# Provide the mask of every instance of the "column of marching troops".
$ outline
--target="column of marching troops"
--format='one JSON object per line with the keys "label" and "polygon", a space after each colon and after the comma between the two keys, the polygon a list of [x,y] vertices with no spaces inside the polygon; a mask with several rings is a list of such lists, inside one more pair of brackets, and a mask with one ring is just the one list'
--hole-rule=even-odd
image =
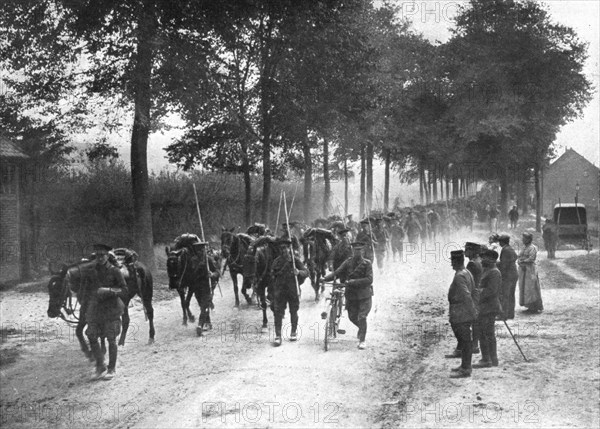
{"label": "column of marching troops", "polygon": [[[308,262],[301,259],[298,249],[306,228],[321,228],[332,231],[338,241],[331,244],[330,272],[320,280],[326,282],[337,279],[344,288],[349,320],[358,327],[358,349],[366,349],[367,318],[371,309],[373,292],[373,276],[372,261],[376,261],[379,271],[383,270],[386,260],[402,260],[403,244],[444,238],[462,226],[472,229],[474,216],[469,206],[447,208],[442,210],[431,207],[398,210],[384,214],[376,212],[356,223],[350,214],[346,217],[334,216],[327,219],[316,219],[310,227],[297,222],[283,223],[283,235],[276,239],[281,251],[272,264],[268,299],[275,318],[275,346],[282,344],[281,330],[285,311],[289,305],[291,324],[290,341],[297,341],[299,298],[298,288],[309,275]],[[480,343],[482,359],[475,367],[498,366],[494,324],[497,318],[514,318],[515,290],[518,277],[516,262],[535,271],[535,246],[530,244],[528,254],[517,256],[509,244],[509,236],[503,235],[498,239],[502,250],[499,264],[497,251],[475,243],[467,243],[465,250],[451,252],[452,267],[456,272],[448,293],[451,326],[458,341],[456,349],[447,358],[462,357],[461,365],[453,370],[452,377],[466,377],[471,375],[471,355],[480,349],[472,344]],[[89,294],[91,298],[87,313],[88,327],[86,331],[96,363],[94,378],[111,379],[115,374],[117,352],[116,339],[120,332],[120,317],[123,312],[122,298],[127,295],[127,287],[121,271],[108,261],[110,246],[99,244],[94,247],[97,264]],[[193,252],[206,262],[206,289],[213,288],[220,275],[220,267],[207,242],[194,243]],[[100,338],[107,338],[109,345],[109,363],[105,366],[103,353],[98,342]],[[530,311],[542,311],[541,295],[538,300],[520,305],[531,304]],[[212,306],[212,294],[207,292],[206,296]],[[272,235],[267,227],[262,229],[266,235]],[[208,313],[201,315],[209,325]],[[464,257],[471,259],[465,268]]]}

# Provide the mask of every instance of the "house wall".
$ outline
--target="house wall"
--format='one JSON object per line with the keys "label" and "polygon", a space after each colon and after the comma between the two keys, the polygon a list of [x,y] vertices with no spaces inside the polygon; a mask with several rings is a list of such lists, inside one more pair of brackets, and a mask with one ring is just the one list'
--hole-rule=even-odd
{"label": "house wall", "polygon": [[[15,173],[13,178],[3,175],[2,180],[3,182],[0,194],[0,282],[2,282],[21,279],[20,254],[20,231],[19,227],[20,223],[19,212],[19,189],[18,184],[19,170],[17,165],[3,162],[3,172],[6,172],[6,167],[10,167],[11,175]],[[8,183],[8,180],[15,180],[13,184]]]}

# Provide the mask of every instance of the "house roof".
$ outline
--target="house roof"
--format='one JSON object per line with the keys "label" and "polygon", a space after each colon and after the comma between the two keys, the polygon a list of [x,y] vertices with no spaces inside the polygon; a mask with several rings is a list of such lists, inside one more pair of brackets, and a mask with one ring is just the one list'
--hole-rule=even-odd
{"label": "house roof", "polygon": [[569,148],[558,158],[553,162],[551,163],[549,167],[551,170],[559,166],[563,163],[571,160],[576,162],[583,166],[584,168],[587,167],[594,169],[596,171],[600,170],[595,165],[574,150]]}
{"label": "house roof", "polygon": [[24,159],[29,158],[18,146],[18,145],[9,139],[4,136],[0,135],[0,158],[17,158]]}

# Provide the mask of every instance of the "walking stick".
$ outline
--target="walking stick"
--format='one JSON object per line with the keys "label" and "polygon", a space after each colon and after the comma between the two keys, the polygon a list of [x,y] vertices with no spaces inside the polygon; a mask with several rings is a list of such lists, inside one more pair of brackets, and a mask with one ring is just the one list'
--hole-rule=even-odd
{"label": "walking stick", "polygon": [[[202,237],[202,241],[206,243],[205,237],[201,215],[199,205],[195,183],[193,183],[193,186],[197,211],[199,218],[200,225]],[[208,249],[206,249],[205,252],[205,259],[207,271],[207,275],[209,276],[209,286],[210,284],[210,272],[208,258]],[[217,285],[219,289],[221,297],[223,296],[221,288],[219,282],[217,282]],[[214,290],[212,290],[210,295],[214,295]]]}
{"label": "walking stick", "polygon": [[292,264],[294,272],[294,276],[296,287],[298,297],[302,296],[301,295],[301,292],[299,286],[297,276],[296,274],[295,257],[293,246],[293,242],[291,239],[292,235],[290,230],[289,229],[289,216],[287,210],[287,205],[286,201],[285,192],[283,195],[284,207],[284,211],[286,215],[286,222],[288,225],[288,234],[290,237],[290,242],[291,240],[290,247],[292,260]]}
{"label": "walking stick", "polygon": [[529,362],[525,355],[524,354],[515,337],[509,327],[506,321],[506,319],[503,319],[503,321],[505,325],[513,340],[521,354],[526,362]]}

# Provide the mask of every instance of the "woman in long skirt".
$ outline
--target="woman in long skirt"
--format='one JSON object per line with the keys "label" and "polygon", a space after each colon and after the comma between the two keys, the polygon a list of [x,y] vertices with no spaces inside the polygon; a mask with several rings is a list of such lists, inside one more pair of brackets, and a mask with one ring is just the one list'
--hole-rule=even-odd
{"label": "woman in long skirt", "polygon": [[522,237],[524,247],[520,252],[517,260],[519,275],[519,302],[520,306],[527,307],[527,312],[536,313],[543,310],[543,306],[541,294],[541,290],[536,266],[537,248],[532,242],[533,238],[532,234],[525,232]]}

